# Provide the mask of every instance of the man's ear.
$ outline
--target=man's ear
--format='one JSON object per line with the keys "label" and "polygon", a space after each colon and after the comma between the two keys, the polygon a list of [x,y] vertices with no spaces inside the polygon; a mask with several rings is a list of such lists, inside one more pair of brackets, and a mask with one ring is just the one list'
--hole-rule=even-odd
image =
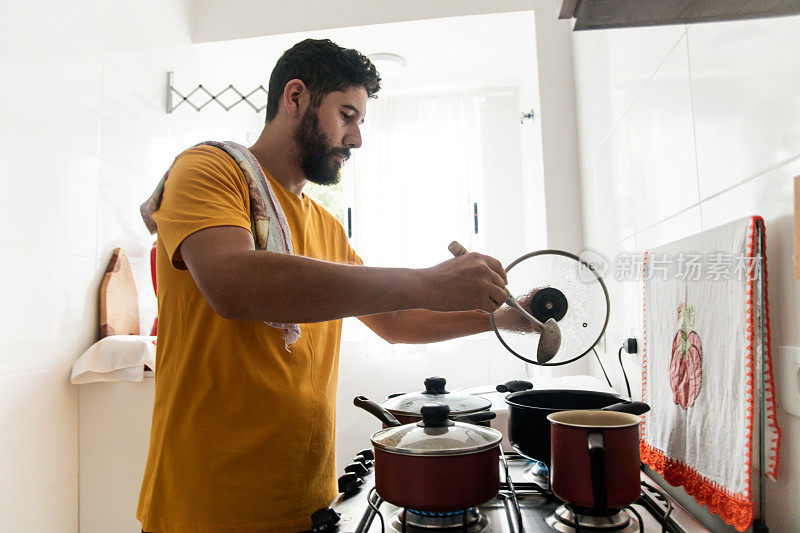
{"label": "man's ear", "polygon": [[302,111],[308,103],[309,95],[309,91],[303,82],[298,79],[288,81],[284,88],[282,101],[289,117],[294,118],[298,118],[302,116]]}

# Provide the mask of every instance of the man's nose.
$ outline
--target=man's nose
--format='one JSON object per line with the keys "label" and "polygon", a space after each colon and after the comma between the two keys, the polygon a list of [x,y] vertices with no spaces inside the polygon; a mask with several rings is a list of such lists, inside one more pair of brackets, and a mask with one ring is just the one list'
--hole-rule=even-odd
{"label": "man's nose", "polygon": [[356,125],[350,129],[345,136],[344,140],[344,144],[349,148],[354,149],[360,148],[362,144],[362,139],[359,126]]}

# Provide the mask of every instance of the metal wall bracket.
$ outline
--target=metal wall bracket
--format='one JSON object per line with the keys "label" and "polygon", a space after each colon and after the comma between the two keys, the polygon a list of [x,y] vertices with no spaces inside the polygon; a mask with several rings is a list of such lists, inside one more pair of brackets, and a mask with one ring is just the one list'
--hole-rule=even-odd
{"label": "metal wall bracket", "polygon": [[527,120],[531,121],[535,119],[535,114],[533,109],[532,109],[528,112],[521,112],[520,115],[520,123],[522,124]]}
{"label": "metal wall bracket", "polygon": [[[169,114],[185,102],[197,111],[201,110],[212,102],[215,102],[227,111],[239,104],[245,101],[255,112],[260,112],[266,108],[266,104],[259,106],[248,98],[263,91],[265,98],[267,95],[267,90],[261,85],[249,92],[244,94],[237,89],[232,85],[228,85],[225,89],[215,94],[208,90],[201,84],[185,95],[179,92],[173,85],[174,73],[170,70],[167,74],[167,91],[166,112]],[[221,99],[229,90],[235,96],[230,105],[226,105]],[[197,98],[205,100],[198,105],[190,99],[196,94],[200,94]],[[177,103],[174,103],[176,99],[174,96],[178,96]]]}

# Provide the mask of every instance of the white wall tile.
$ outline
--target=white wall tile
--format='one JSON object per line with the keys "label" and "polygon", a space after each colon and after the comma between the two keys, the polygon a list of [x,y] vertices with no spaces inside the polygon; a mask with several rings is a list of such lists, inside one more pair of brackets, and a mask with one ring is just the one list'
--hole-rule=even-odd
{"label": "white wall tile", "polygon": [[36,38],[55,39],[66,35],[80,42],[99,56],[102,51],[103,26],[101,22],[104,0],[73,0],[66,2],[59,0],[32,0],[21,2],[29,11],[30,15],[23,20],[34,21],[39,31],[33,34]]}
{"label": "white wall tile", "polygon": [[12,143],[19,146],[35,144],[39,153],[36,159],[55,157],[59,154],[43,154],[42,149],[73,147],[93,154],[97,153],[101,59],[96,51],[39,19],[26,9],[16,8],[12,5],[0,20],[0,67],[3,73],[3,82],[0,86],[0,114],[3,118],[5,144]]}
{"label": "white wall tile", "polygon": [[[640,276],[633,260],[636,254],[634,237],[630,237],[610,246],[603,248],[602,252],[609,261],[609,269],[604,278],[609,294],[610,304],[610,315],[604,338],[598,347],[605,369],[617,391],[623,394],[627,394],[623,376],[617,357],[617,350],[624,340],[632,335],[632,328],[639,322],[641,315],[641,305],[638,299],[637,287],[641,285]],[[640,379],[640,374],[631,376],[629,372],[628,381],[634,383]],[[626,373],[630,370],[626,367]]]}
{"label": "white wall tile", "polygon": [[0,256],[8,282],[4,284],[0,317],[4,333],[0,338],[0,375],[36,371],[71,365],[84,350],[98,339],[98,298],[102,271],[97,272],[95,259],[0,246]]}
{"label": "white wall tile", "polygon": [[600,249],[600,242],[598,216],[598,207],[596,187],[597,181],[595,178],[594,165],[594,161],[590,160],[580,171],[581,185],[581,209],[584,241],[583,242],[585,247]]}
{"label": "white wall tile", "polygon": [[593,54],[600,39],[608,35],[608,32],[591,30],[593,31],[572,31],[572,42],[574,73],[574,78],[577,85],[580,82],[587,66],[591,60]]}
{"label": "white wall tile", "polygon": [[800,159],[794,162],[750,181],[701,204],[704,228],[708,229],[746,216],[761,215],[765,220],[769,282],[770,310],[773,346],[785,345],[800,346],[800,330],[796,327],[800,320],[800,298],[788,297],[797,293],[800,283],[794,279],[794,236],[793,223],[794,201],[793,183],[796,176],[800,176]]}
{"label": "white wall tile", "polygon": [[800,153],[800,33],[800,16],[791,17],[695,25],[689,27],[688,34],[697,145],[698,171],[701,197],[705,198],[744,179],[758,174]]}
{"label": "white wall tile", "polygon": [[156,167],[154,157],[154,139],[168,137],[168,116],[165,111],[166,72],[163,72],[163,85],[144,87],[140,85],[137,79],[130,76],[126,72],[109,63],[104,63],[103,74],[103,103],[101,123],[100,154],[102,158],[145,175],[161,176],[166,169]]}
{"label": "white wall tile", "polygon": [[596,191],[598,234],[600,246],[608,246],[634,234],[634,215],[636,203],[631,175],[630,135],[627,117],[624,117],[616,126],[604,143],[597,150],[593,158],[594,178],[596,182]]}
{"label": "white wall tile", "polygon": [[77,533],[78,529],[78,476],[24,498],[0,509],[0,520],[4,533]]}
{"label": "white wall tile", "polygon": [[685,34],[687,28],[683,25],[669,25],[663,26],[632,28],[628,28],[617,30],[620,36],[613,51],[617,57],[614,63],[613,81],[615,85],[623,89],[626,95],[626,103],[630,103],[646,84]]}
{"label": "white wall tile", "polygon": [[580,118],[582,122],[582,128],[589,128],[581,136],[581,157],[584,162],[602,142],[642,89],[684,34],[686,28],[680,25],[649,28],[598,30],[598,37],[587,63],[580,71],[580,82],[577,86]]}
{"label": "white wall tile", "polygon": [[98,226],[97,257],[102,260],[107,260],[115,248],[124,247],[131,261],[148,261],[150,249],[155,237],[150,235],[141,217],[139,205],[150,196],[160,177],[143,175],[104,160],[101,162],[98,189]]}
{"label": "white wall tile", "polygon": [[623,89],[614,85],[611,80],[614,75],[614,63],[619,60],[615,50],[619,50],[620,33],[616,30],[599,30],[601,34],[589,61],[581,74],[581,81],[576,87],[576,98],[580,129],[579,135],[580,159],[583,164],[589,159],[627,107],[628,96]]}
{"label": "white wall tile", "polygon": [[0,184],[4,190],[0,200],[0,227],[5,228],[0,234],[0,245],[14,246],[91,257],[95,256],[96,240],[96,207],[98,158],[86,152],[53,143],[43,153],[40,146],[13,138],[13,132],[2,132],[0,136]]}
{"label": "white wall tile", "polygon": [[[0,508],[29,497],[43,490],[75,478],[78,474],[78,431],[77,388],[69,384],[69,366],[45,371],[0,376],[0,432],[4,437],[0,441],[0,470],[3,474],[0,490]],[[39,509],[44,514],[48,509]]]}
{"label": "white wall tile", "polygon": [[637,251],[644,252],[655,247],[657,247],[702,231],[701,216],[700,206],[694,206],[682,212],[678,213],[655,225],[641,231],[637,231],[635,238],[635,242]]}
{"label": "white wall tile", "polygon": [[685,208],[698,202],[695,154],[688,66],[685,39],[682,39],[652,77],[636,100],[628,113],[631,162],[631,175],[635,196],[635,221],[637,230],[648,227]]}
{"label": "white wall tile", "polygon": [[133,0],[116,0],[104,3],[102,22],[104,27],[104,62],[123,71],[143,87],[162,89],[166,83],[165,61],[172,47],[187,46],[191,44],[185,20],[175,19],[165,14],[165,10],[155,10],[150,3]]}

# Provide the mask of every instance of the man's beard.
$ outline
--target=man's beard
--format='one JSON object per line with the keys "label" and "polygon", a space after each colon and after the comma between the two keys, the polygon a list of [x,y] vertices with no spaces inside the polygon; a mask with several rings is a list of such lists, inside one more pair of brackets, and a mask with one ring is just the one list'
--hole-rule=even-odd
{"label": "man's beard", "polygon": [[346,160],[350,155],[350,150],[345,148],[332,148],[328,143],[324,134],[319,128],[317,112],[318,107],[309,107],[300,123],[293,134],[293,138],[298,148],[301,167],[308,181],[321,185],[335,185],[341,180],[341,166],[337,156],[344,156]]}

